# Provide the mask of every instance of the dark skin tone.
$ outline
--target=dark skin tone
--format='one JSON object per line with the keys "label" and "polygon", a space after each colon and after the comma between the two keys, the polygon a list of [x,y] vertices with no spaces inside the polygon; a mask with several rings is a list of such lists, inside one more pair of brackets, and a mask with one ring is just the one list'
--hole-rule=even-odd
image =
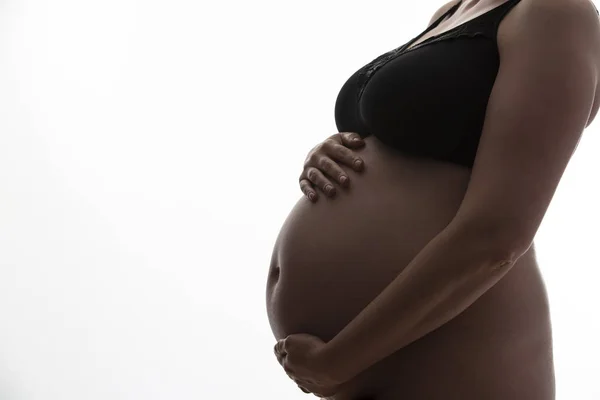
{"label": "dark skin tone", "polygon": [[[318,262],[314,255],[302,260],[302,253],[286,258],[286,244],[304,231],[298,218],[288,220],[276,245],[277,256],[269,275],[270,299],[275,299],[269,317],[279,339],[274,351],[289,377],[307,391],[339,400],[354,400],[360,394],[377,392],[377,400],[397,398],[482,398],[495,399],[513,398],[501,378],[522,369],[512,380],[516,384],[533,368],[536,373],[527,377],[528,386],[521,388],[518,399],[553,399],[550,331],[544,288],[539,278],[532,241],[584,128],[590,124],[598,110],[596,78],[600,70],[600,30],[594,5],[582,2],[523,0],[500,27],[498,45],[503,60],[490,100],[477,160],[472,171],[442,171],[440,166],[389,157],[385,162],[398,164],[407,173],[421,174],[422,186],[455,180],[449,188],[447,203],[436,203],[432,210],[455,209],[431,222],[431,231],[425,232],[419,251],[402,254],[411,259],[397,270],[389,269],[387,277],[359,286],[370,293],[347,300],[347,311],[335,303],[337,313],[352,316],[311,326],[309,334],[297,331],[307,310],[327,309],[328,303],[318,303],[319,286],[311,287],[312,298],[293,298],[304,305],[296,318],[290,307],[281,315],[277,308],[288,303],[285,290],[275,293],[276,286],[293,291],[292,283],[299,285],[310,279],[298,279],[291,260],[305,267]],[[377,165],[378,160],[387,158],[387,150],[373,138],[363,150],[366,165],[376,173],[364,185],[375,185],[389,178],[384,165]],[[433,385],[421,385],[420,362],[430,357],[437,362],[422,365]],[[398,389],[383,381],[387,372],[406,379]],[[381,237],[394,237],[402,226],[385,226],[384,220],[377,228],[390,230]],[[472,375],[479,374],[480,379],[459,385]],[[351,170],[342,168],[345,175],[357,183]],[[535,338],[534,342],[524,344],[515,338]],[[424,203],[428,197],[417,198],[412,207]],[[407,215],[388,209],[387,219],[392,211],[406,221]],[[505,364],[487,365],[493,359],[502,359]],[[310,194],[311,186],[304,183],[303,192]],[[468,356],[454,348],[473,350]],[[362,253],[357,250],[354,259],[373,253]],[[292,265],[285,271],[282,260]],[[412,179],[398,182],[408,186]],[[359,196],[360,186],[351,196]],[[453,189],[460,201],[454,202]],[[537,107],[544,98],[544,109]],[[340,228],[339,236],[349,230]],[[330,293],[328,301],[336,301]]]}
{"label": "dark skin tone", "polygon": [[312,202],[318,201],[319,195],[318,187],[325,196],[332,198],[337,194],[336,184],[343,188],[348,188],[350,184],[349,178],[340,165],[345,165],[357,172],[362,172],[364,168],[364,162],[360,156],[350,149],[360,149],[366,144],[359,134],[351,132],[342,132],[333,135],[312,149],[307,156],[302,173],[299,178],[300,187],[305,196]]}
{"label": "dark skin tone", "polygon": [[[365,146],[357,152],[365,161],[366,169],[360,173],[342,166],[352,183],[348,189],[340,188],[334,200],[322,195],[316,204],[304,199],[299,202],[282,229],[274,250],[268,285],[270,321],[277,339],[289,338],[279,353],[281,363],[289,367],[288,362],[297,363],[297,357],[304,359],[303,366],[317,360],[320,344],[330,342],[402,272],[402,266],[409,264],[455,214],[468,181],[469,173],[459,168],[448,170],[448,166],[423,164],[420,160],[403,160],[373,137],[367,137]],[[424,388],[417,385],[426,375],[430,380],[462,382],[464,371],[447,367],[465,362],[462,357],[469,355],[468,363],[473,370],[483,370],[489,366],[488,359],[501,356],[495,349],[505,349],[513,338],[527,337],[536,342],[550,343],[549,311],[532,247],[511,271],[468,310],[439,329],[394,354],[340,385],[307,385],[289,373],[296,384],[324,397],[334,392],[334,400],[355,400],[369,395],[378,400],[389,395],[391,399],[421,395]],[[505,366],[517,374],[522,374],[516,366],[529,364],[533,358],[552,351],[548,349],[537,354],[519,351],[512,352],[520,358]],[[375,191],[383,198],[392,198],[393,208],[380,206],[372,196]],[[491,376],[498,376],[500,385],[509,376],[505,370],[488,371]],[[317,364],[308,369],[323,371],[326,378],[332,364]],[[402,169],[407,177],[390,180],[388,172]],[[396,382],[400,391],[395,396],[389,393],[389,382]],[[294,341],[297,333],[305,333],[314,339]],[[457,392],[455,385],[427,385]],[[419,230],[415,231],[411,219],[419,220]],[[475,391],[474,385],[465,383],[465,390]],[[363,237],[373,237],[373,241],[363,242]],[[394,246],[395,240],[401,240],[403,246]],[[310,243],[324,243],[317,249]],[[474,350],[463,353],[465,346]],[[448,365],[438,363],[442,358]],[[529,306],[520,310],[522,303]]]}

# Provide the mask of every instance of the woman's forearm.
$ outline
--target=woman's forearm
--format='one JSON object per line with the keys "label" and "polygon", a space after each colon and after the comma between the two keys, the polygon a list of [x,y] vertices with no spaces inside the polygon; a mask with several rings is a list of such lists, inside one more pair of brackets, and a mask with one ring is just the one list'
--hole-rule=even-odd
{"label": "woman's forearm", "polygon": [[402,272],[357,316],[337,335],[326,345],[325,356],[335,366],[342,379],[349,379],[391,354],[441,326],[461,313],[505,275],[516,260],[497,244],[483,238],[477,238],[450,224],[447,228],[430,241]]}

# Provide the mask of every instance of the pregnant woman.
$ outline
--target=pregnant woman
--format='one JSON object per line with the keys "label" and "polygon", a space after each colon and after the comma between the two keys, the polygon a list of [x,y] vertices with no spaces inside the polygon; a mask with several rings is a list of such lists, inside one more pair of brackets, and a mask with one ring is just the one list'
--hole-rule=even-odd
{"label": "pregnant woman", "polygon": [[[551,326],[546,290],[536,260],[533,239],[584,129],[592,122],[599,108],[600,22],[595,6],[587,0],[454,0],[438,9],[427,29],[406,44],[373,60],[353,74],[341,88],[334,108],[339,132],[311,151],[301,176],[304,193],[285,221],[275,243],[267,283],[267,312],[276,340],[275,355],[287,374],[305,392],[337,400],[552,400],[555,394]],[[339,186],[335,197],[312,198],[328,181]],[[358,172],[350,166],[355,158],[364,160],[364,171]],[[362,147],[351,146],[349,136],[360,136]],[[340,174],[352,183],[342,184]]]}

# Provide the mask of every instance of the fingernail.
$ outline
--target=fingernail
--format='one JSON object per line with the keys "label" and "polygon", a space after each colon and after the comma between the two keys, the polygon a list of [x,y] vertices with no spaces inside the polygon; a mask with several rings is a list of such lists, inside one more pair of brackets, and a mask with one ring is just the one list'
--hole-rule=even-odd
{"label": "fingernail", "polygon": [[309,196],[308,196],[311,201],[315,201],[316,197],[314,193],[309,193]]}
{"label": "fingernail", "polygon": [[333,187],[330,185],[326,185],[325,187],[325,191],[329,194],[331,194],[333,190]]}
{"label": "fingernail", "polygon": [[362,167],[362,161],[360,160],[356,160],[354,163],[355,167],[359,168]]}
{"label": "fingernail", "polygon": [[359,142],[359,139],[357,138],[353,138],[352,141],[355,142]]}
{"label": "fingernail", "polygon": [[341,184],[346,184],[347,180],[347,177],[345,176],[341,176],[340,179]]}

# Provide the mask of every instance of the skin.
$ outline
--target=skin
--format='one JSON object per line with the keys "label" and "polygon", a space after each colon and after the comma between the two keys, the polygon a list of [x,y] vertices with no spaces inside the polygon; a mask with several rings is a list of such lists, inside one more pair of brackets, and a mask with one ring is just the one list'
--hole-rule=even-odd
{"label": "skin", "polygon": [[[522,0],[499,26],[498,43],[503,61],[488,107],[490,123],[485,126],[474,170],[456,165],[404,156],[369,136],[363,149],[357,150],[367,167],[361,175],[342,165],[353,184],[334,200],[323,197],[316,204],[302,197],[287,218],[276,241],[267,283],[267,312],[276,339],[287,339],[275,348],[278,359],[291,378],[319,389],[334,388],[331,398],[341,400],[419,398],[433,399],[554,399],[554,377],[551,328],[547,296],[536,259],[533,238],[582,130],[591,123],[598,110],[598,25],[579,3],[573,7],[564,0],[553,0],[567,16],[578,13],[577,25],[553,38],[552,47],[535,40],[547,18],[556,18],[536,0]],[[557,95],[559,79],[520,83],[522,105],[509,109],[517,101],[507,88],[521,76],[545,70],[542,61],[552,55],[555,74],[579,71],[566,77],[574,89]],[[534,99],[558,99],[547,103],[549,113],[537,116]],[[577,49],[572,58],[560,57],[560,49]],[[574,64],[579,54],[591,55],[580,59],[591,64]],[[535,21],[527,6],[541,19]],[[517,34],[524,25],[531,31]],[[506,121],[518,121],[519,125],[509,126]]]}
{"label": "skin", "polygon": [[[342,165],[352,183],[349,189],[342,189],[334,199],[322,196],[316,204],[303,197],[295,205],[281,229],[274,248],[267,284],[267,307],[270,324],[277,340],[296,333],[308,333],[329,342],[398,276],[423,247],[449,224],[459,207],[467,187],[470,173],[466,168],[436,162],[404,158],[371,136],[365,139],[366,145],[357,152],[365,162],[365,170],[360,174]],[[551,331],[547,295],[532,248],[519,261],[519,267],[512,269],[499,284],[482,296],[476,304],[435,332],[404,348],[341,385],[333,398],[337,400],[358,400],[364,395],[379,400],[397,391],[399,398],[448,398],[435,396],[449,392],[462,393],[474,389],[472,384],[463,385],[463,375],[483,371],[488,384],[502,385],[505,380],[528,371],[549,382],[553,380],[552,361],[546,357],[551,355]],[[486,360],[504,356],[511,347],[519,350],[509,352],[515,358],[502,369],[492,368]],[[528,370],[524,359],[539,359],[539,370]],[[534,355],[523,351],[523,347],[538,342]]]}

